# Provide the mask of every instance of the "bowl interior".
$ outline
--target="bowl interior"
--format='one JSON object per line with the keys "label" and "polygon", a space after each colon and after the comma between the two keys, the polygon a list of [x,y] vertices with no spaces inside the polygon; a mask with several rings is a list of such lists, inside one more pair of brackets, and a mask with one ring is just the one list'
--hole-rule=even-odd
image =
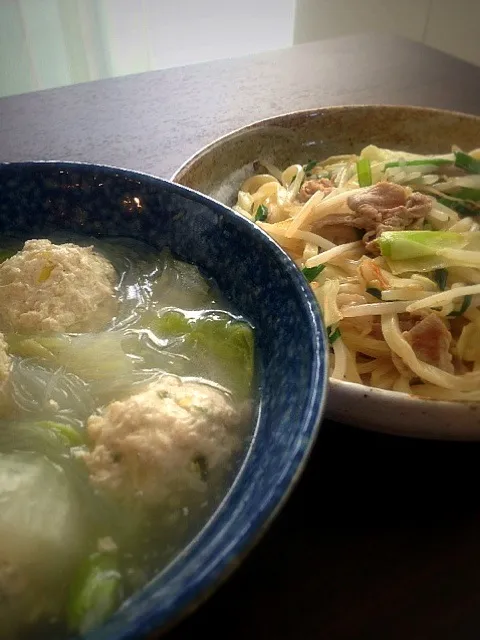
{"label": "bowl interior", "polygon": [[261,231],[226,208],[200,195],[157,178],[112,168],[70,163],[0,164],[0,233],[23,238],[47,237],[57,232],[78,233],[94,236],[126,236],[138,238],[160,248],[166,245],[182,259],[195,263],[216,281],[221,291],[255,326],[261,388],[256,436],[233,487],[207,525],[188,548],[151,583],[128,601],[104,627],[87,636],[95,640],[139,637],[160,626],[170,623],[211,591],[221,578],[234,568],[240,557],[256,540],[276,512],[299,473],[314,439],[323,407],[327,375],[324,337],[316,304],[305,281],[284,253]]}
{"label": "bowl interior", "polygon": [[282,115],[258,122],[233,132],[213,142],[184,163],[172,178],[176,182],[200,191],[229,206],[234,204],[239,186],[246,177],[254,173],[252,162],[260,157],[284,168],[292,163],[305,163],[312,159],[321,159],[332,155],[358,152],[365,146],[370,144],[422,153],[447,153],[453,143],[468,150],[480,145],[480,118],[460,113],[417,107],[370,105],[360,106],[330,107]]}

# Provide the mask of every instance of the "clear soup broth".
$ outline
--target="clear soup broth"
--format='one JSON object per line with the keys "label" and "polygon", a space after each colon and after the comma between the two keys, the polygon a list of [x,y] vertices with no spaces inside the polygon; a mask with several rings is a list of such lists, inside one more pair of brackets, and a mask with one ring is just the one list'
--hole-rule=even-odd
{"label": "clear soup broth", "polygon": [[201,529],[227,491],[251,441],[255,409],[254,368],[254,328],[224,301],[213,283],[202,276],[197,268],[140,242],[127,239],[53,238],[48,240],[2,241],[0,258],[0,426],[0,638],[48,637],[55,640],[83,633],[101,624],[131,595],[175,557]]}

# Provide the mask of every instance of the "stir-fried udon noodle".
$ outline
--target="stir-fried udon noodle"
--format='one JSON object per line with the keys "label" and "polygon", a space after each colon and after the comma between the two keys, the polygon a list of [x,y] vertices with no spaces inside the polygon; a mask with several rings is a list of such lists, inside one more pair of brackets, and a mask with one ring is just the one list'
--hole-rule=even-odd
{"label": "stir-fried udon noodle", "polygon": [[480,212],[480,148],[467,153],[454,146],[449,154],[430,156],[379,148],[371,145],[364,148],[359,155],[344,155],[309,161],[306,165],[294,164],[282,170],[260,159],[255,164],[256,174],[243,182],[234,209],[256,222],[288,252],[309,281],[321,308],[331,348],[331,378],[435,399],[480,401],[480,229],[476,219]]}

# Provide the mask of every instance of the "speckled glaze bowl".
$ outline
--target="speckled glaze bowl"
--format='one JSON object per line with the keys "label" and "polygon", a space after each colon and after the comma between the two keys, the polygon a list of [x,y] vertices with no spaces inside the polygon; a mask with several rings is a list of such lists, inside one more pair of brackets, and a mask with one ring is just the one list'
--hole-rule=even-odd
{"label": "speckled glaze bowl", "polygon": [[[254,173],[252,164],[259,156],[280,167],[337,154],[358,152],[368,144],[422,153],[446,153],[454,143],[466,149],[480,147],[480,118],[472,115],[433,109],[403,106],[360,105],[355,106],[326,107],[313,110],[294,112],[252,123],[217,140],[200,150],[177,170],[171,180],[204,193],[229,206],[235,203],[238,190],[244,179]],[[330,418],[352,425],[392,434],[434,439],[480,440],[480,403],[437,402],[413,398],[407,395],[340,381],[330,381],[326,415]]]}
{"label": "speckled glaze bowl", "polygon": [[85,636],[89,640],[123,640],[144,637],[155,630],[165,630],[202,602],[239,563],[275,516],[301,472],[316,435],[324,404],[327,380],[326,345],[317,306],[304,279],[288,258],[265,233],[221,204],[188,189],[151,176],[109,167],[73,163],[33,162],[0,165],[0,233],[27,239],[65,232],[95,236],[127,236],[140,239],[160,248],[167,246],[180,258],[194,263],[215,280],[223,294],[255,325],[260,408],[257,416],[256,435],[231,489],[208,523],[191,543],[162,573],[125,603],[105,626]]}

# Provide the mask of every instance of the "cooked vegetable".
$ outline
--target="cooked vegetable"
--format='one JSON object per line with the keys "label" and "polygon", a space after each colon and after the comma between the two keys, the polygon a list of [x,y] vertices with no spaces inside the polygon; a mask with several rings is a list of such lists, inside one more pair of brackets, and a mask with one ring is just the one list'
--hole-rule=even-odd
{"label": "cooked vegetable", "polygon": [[235,392],[244,395],[250,391],[253,375],[253,333],[251,327],[245,322],[240,322],[228,314],[211,312],[203,314],[199,317],[189,317],[178,311],[169,311],[151,320],[150,329],[156,333],[159,338],[183,337],[184,348],[181,352],[191,353],[195,352],[197,360],[201,360],[201,365],[209,367],[209,373],[213,373],[209,363],[213,364],[215,369],[220,368],[222,378],[230,384]]}
{"label": "cooked vegetable", "polygon": [[480,172],[480,161],[474,158],[468,154],[460,151],[456,151],[455,154],[455,166],[456,166],[470,173],[479,174]]}
{"label": "cooked vegetable", "polygon": [[91,555],[79,570],[74,578],[68,597],[67,610],[68,625],[71,632],[83,634],[99,626],[106,621],[119,605],[122,598],[122,576],[119,570],[118,558],[116,552],[96,552]]}
{"label": "cooked vegetable", "polygon": [[314,281],[319,274],[324,270],[325,266],[325,265],[322,264],[315,267],[307,268],[309,267],[303,267],[302,272],[306,278],[308,282],[310,282]]}
{"label": "cooked vegetable", "polygon": [[15,422],[0,424],[0,452],[10,452],[22,450],[27,451],[33,451],[47,455],[51,459],[58,459],[58,456],[65,456],[70,448],[83,445],[84,437],[80,430],[68,424],[64,424],[52,421]]}
{"label": "cooked vegetable", "polygon": [[381,300],[382,298],[380,289],[376,288],[367,287],[366,290],[366,292],[376,298]]}
{"label": "cooked vegetable", "polygon": [[370,160],[363,158],[358,160],[356,164],[357,171],[358,181],[360,187],[366,187],[372,185],[372,176],[370,164]]}
{"label": "cooked vegetable", "polygon": [[316,160],[309,160],[303,167],[303,171],[304,169],[306,176],[310,175],[312,171],[315,167],[318,164]]}
{"label": "cooked vegetable", "polygon": [[189,320],[185,314],[179,311],[172,310],[159,316],[155,314],[144,315],[142,319],[142,326],[150,329],[160,336],[164,335],[170,337],[183,336],[191,330],[191,325]]}
{"label": "cooked vegetable", "polygon": [[169,307],[177,307],[187,309],[207,308],[211,306],[213,299],[212,289],[209,282],[202,276],[197,266],[175,259],[169,251],[165,250],[162,252],[163,264],[163,269],[160,275],[151,286],[151,298],[156,302],[153,306],[158,308]]}
{"label": "cooked vegetable", "polygon": [[132,362],[122,349],[123,334],[111,331],[94,334],[69,335],[65,334],[25,336],[18,334],[8,334],[6,338],[11,353],[26,358],[34,358],[45,361],[56,367],[63,367],[83,380],[91,382],[129,378],[132,373]]}
{"label": "cooked vegetable", "polygon": [[457,317],[462,316],[469,307],[471,303],[472,299],[472,295],[466,295],[463,299],[460,309],[452,311],[449,315],[449,316],[453,317]]}
{"label": "cooked vegetable", "polygon": [[471,205],[470,205],[468,201],[462,201],[445,198],[441,197],[436,200],[441,204],[449,208],[464,216],[477,215],[480,211]]}
{"label": "cooked vegetable", "polygon": [[337,339],[341,337],[341,333],[339,328],[338,327],[334,329],[332,328],[334,327],[329,327],[327,330],[327,336],[330,344],[333,344]]}
{"label": "cooked vegetable", "polygon": [[37,453],[28,452],[0,453],[0,615],[3,627],[15,629],[26,622],[32,622],[45,616],[57,614],[63,604],[62,585],[84,548],[84,528],[77,498],[63,469]]}
{"label": "cooked vegetable", "polygon": [[465,200],[475,201],[475,202],[480,200],[480,189],[475,189],[466,187],[462,187],[454,191],[452,195],[456,198],[459,198]]}
{"label": "cooked vegetable", "polygon": [[[267,220],[268,214],[268,210],[266,206],[264,205],[260,205],[257,209],[255,216],[255,221],[263,221]],[[296,179],[293,177],[292,182]]]}
{"label": "cooked vegetable", "polygon": [[398,160],[394,161],[386,162],[384,166],[385,169],[391,168],[402,167],[428,166],[430,165],[440,167],[443,165],[447,165],[452,164],[452,160],[444,158],[426,157],[425,158],[409,160]]}
{"label": "cooked vegetable", "polygon": [[434,255],[440,252],[446,248],[463,248],[468,243],[468,239],[464,234],[445,231],[386,231],[378,238],[378,242],[382,255],[393,260],[405,260]]}
{"label": "cooked vegetable", "polygon": [[439,268],[441,269],[436,269],[433,274],[434,279],[438,286],[440,290],[440,291],[444,291],[446,289],[448,274],[448,270],[444,268]]}

